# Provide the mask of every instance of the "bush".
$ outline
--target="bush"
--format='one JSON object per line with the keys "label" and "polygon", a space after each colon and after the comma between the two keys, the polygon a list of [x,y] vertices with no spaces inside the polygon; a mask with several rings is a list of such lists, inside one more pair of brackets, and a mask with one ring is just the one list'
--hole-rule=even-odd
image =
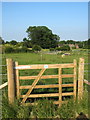
{"label": "bush", "polygon": [[33,51],[41,51],[41,47],[38,45],[34,45],[32,48]]}
{"label": "bush", "polygon": [[11,46],[6,46],[4,49],[5,53],[11,53],[15,52],[14,48]]}
{"label": "bush", "polygon": [[58,51],[70,51],[70,47],[68,45],[64,45],[64,46],[54,48]]}
{"label": "bush", "polygon": [[70,51],[70,47],[67,45],[60,47],[60,50],[63,51]]}
{"label": "bush", "polygon": [[56,47],[55,50],[57,51],[61,51],[61,47]]}
{"label": "bush", "polygon": [[73,47],[72,48],[72,49],[76,49],[76,46],[75,46]]}
{"label": "bush", "polygon": [[51,51],[55,51],[55,49],[53,48],[48,49]]}
{"label": "bush", "polygon": [[[18,49],[20,53],[21,52],[27,52],[28,51],[27,47],[23,47]],[[17,50],[17,49],[16,48],[16,50]]]}

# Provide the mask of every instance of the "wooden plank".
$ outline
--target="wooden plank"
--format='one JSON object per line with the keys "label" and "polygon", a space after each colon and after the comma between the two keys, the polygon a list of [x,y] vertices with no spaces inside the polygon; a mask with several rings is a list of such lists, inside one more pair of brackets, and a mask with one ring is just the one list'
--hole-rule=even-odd
{"label": "wooden plank", "polygon": [[[46,97],[58,97],[59,95],[59,93],[49,93],[47,94],[31,94],[27,97],[29,98],[33,98]],[[68,92],[70,93],[62,93],[62,96],[71,96],[75,94],[72,92]],[[19,97],[23,98],[27,95],[22,95]]]}
{"label": "wooden plank", "polygon": [[[56,97],[60,95],[57,93],[50,93],[48,94],[32,94],[27,97],[32,98],[45,97]],[[24,98],[25,96],[26,95],[21,95],[21,98]]]}
{"label": "wooden plank", "polygon": [[77,71],[77,63],[75,58],[74,60],[74,100],[76,100],[76,91],[77,81],[77,77],[76,79],[77,73],[76,75]]}
{"label": "wooden plank", "polygon": [[[38,77],[36,76],[20,76],[19,78],[20,80],[31,79],[36,79]],[[58,78],[58,75],[45,75],[40,77],[42,78],[40,79],[45,79],[54,78]]]}
{"label": "wooden plank", "polygon": [[8,96],[9,102],[11,105],[14,101],[15,97],[15,89],[14,76],[14,71],[13,67],[14,69],[13,60],[11,59],[6,59],[7,65],[7,69],[8,83]]}
{"label": "wooden plank", "polygon": [[31,88],[29,89],[22,101],[24,103],[28,97],[29,95],[32,91],[39,80],[46,69],[42,69],[35,80],[32,84]]}
{"label": "wooden plank", "polygon": [[58,70],[59,74],[58,80],[59,84],[59,106],[61,106],[62,100],[62,81],[61,74],[62,70],[61,72],[62,69],[61,68],[58,69],[59,71]]}
{"label": "wooden plank", "polygon": [[7,86],[8,84],[8,82],[5,83],[1,85],[0,84],[0,89],[1,89]]}
{"label": "wooden plank", "polygon": [[[24,80],[27,79],[25,80],[32,79],[36,79],[38,77],[36,76],[20,76],[19,78],[20,80]],[[45,75],[40,78],[42,79],[47,79],[54,78],[58,78],[58,75]],[[73,77],[75,76],[72,74],[64,74],[60,76],[63,78],[67,78],[70,77],[68,78]]]}
{"label": "wooden plank", "polygon": [[70,68],[74,67],[74,64],[72,63],[69,63],[65,64],[49,64],[45,65],[45,64],[31,65],[19,65],[16,67],[14,68],[19,70],[30,69],[44,69],[46,65],[47,66],[49,66],[46,68],[60,68],[58,67],[65,68]]}
{"label": "wooden plank", "polygon": [[78,76],[78,100],[82,99],[83,93],[83,88],[84,74],[84,59],[82,58],[79,59],[79,63]]}
{"label": "wooden plank", "polygon": [[[16,83],[17,96],[18,99],[20,95],[19,84],[19,70],[17,68],[15,71]],[[18,62],[15,62],[15,66],[17,67],[18,66]]]}
{"label": "wooden plank", "polygon": [[84,79],[84,83],[88,85],[90,85],[90,82]]}
{"label": "wooden plank", "polygon": [[[35,89],[42,88],[58,88],[59,86],[59,84],[54,84],[50,85],[37,85],[36,84]],[[26,85],[28,86],[20,86],[19,89],[30,89],[31,87],[31,85]],[[73,87],[75,85],[73,84],[62,84],[62,87]]]}

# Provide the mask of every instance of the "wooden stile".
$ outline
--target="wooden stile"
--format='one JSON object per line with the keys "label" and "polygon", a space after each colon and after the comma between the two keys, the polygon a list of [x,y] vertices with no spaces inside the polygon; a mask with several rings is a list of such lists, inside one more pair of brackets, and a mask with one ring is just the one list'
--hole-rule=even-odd
{"label": "wooden stile", "polygon": [[84,75],[84,59],[82,58],[79,59],[79,63],[78,76],[78,100],[82,99],[83,93],[83,89]]}
{"label": "wooden stile", "polygon": [[7,69],[8,83],[8,96],[9,102],[11,105],[14,101],[15,97],[15,89],[14,76],[14,71],[13,66],[14,68],[13,61],[12,59],[6,59],[7,65]]}

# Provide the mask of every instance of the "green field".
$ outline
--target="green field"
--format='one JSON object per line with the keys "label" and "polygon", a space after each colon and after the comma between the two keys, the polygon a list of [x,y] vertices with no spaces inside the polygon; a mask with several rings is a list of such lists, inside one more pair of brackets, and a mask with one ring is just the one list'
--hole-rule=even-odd
{"label": "green field", "polygon": [[[87,89],[86,91],[87,86],[85,86],[85,92],[83,98],[83,99],[79,105],[77,102],[75,103],[74,104],[71,97],[71,101],[66,105],[64,103],[61,108],[57,108],[57,106],[53,105],[52,102],[53,99],[49,100],[45,99],[40,99],[36,100],[37,102],[38,100],[39,104],[33,107],[32,106],[28,107],[24,108],[26,107],[18,106],[16,109],[17,103],[17,101],[15,105],[14,104],[14,109],[13,107],[8,105],[5,101],[3,110],[7,115],[3,114],[3,117],[8,119],[10,112],[11,111],[7,110],[11,108],[13,112],[12,117],[13,119],[15,115],[16,118],[29,118],[37,116],[37,117],[42,118],[55,117],[57,116],[67,118],[76,117],[76,112],[77,114],[81,112],[88,114],[88,110],[87,95]],[[57,64],[68,63],[72,63],[75,58],[77,60],[77,64],[79,62],[79,58],[83,58],[85,59],[85,63],[88,63],[88,51],[86,50],[82,50],[80,51],[74,51],[68,52],[72,54],[71,55],[67,55],[62,58],[61,53],[55,54],[37,53],[17,53],[7,54],[3,54],[3,64],[6,64],[6,60],[7,58],[11,58],[15,61],[18,61],[19,65],[37,64]],[[40,70],[21,70],[19,74],[23,76],[26,75],[26,76],[31,75],[36,75],[38,74]],[[57,84],[58,82],[58,80],[56,79],[48,79],[46,80],[40,80],[38,84]],[[38,90],[34,90],[33,93],[43,93],[52,92],[56,92],[59,90],[57,89],[42,89]],[[50,70],[46,70],[45,75],[58,74],[58,70],[57,69],[54,69]],[[27,80],[27,83],[26,80],[22,82],[20,82],[21,85],[32,84],[32,80],[31,82]],[[63,73],[72,73],[72,69],[63,69]],[[69,78],[70,79],[64,81],[65,84],[67,82],[65,81],[71,82],[73,81]],[[89,74],[85,73],[85,79],[88,79],[88,75]],[[8,79],[3,77],[3,83],[7,81],[7,80]],[[70,91],[73,89],[63,89],[63,91]],[[6,73],[5,67],[3,67],[3,74]],[[88,65],[85,65],[85,70],[88,70]],[[26,93],[26,90],[23,90],[21,94]],[[6,93],[7,94],[5,91],[4,97]],[[30,110],[30,111],[27,110],[31,109]],[[78,71],[78,66],[77,69]],[[47,106],[49,107],[44,107]],[[16,116],[15,114],[16,111]],[[3,99],[5,100],[5,98]],[[35,100],[33,101],[35,102]],[[18,112],[17,110],[18,108]]]}
{"label": "green field", "polygon": [[[36,64],[57,64],[68,63],[72,63],[75,58],[77,61],[77,65],[79,61],[79,58],[83,58],[85,59],[85,63],[88,63],[88,51],[86,50],[80,50],[82,51],[78,51],[68,52],[72,54],[70,55],[66,55],[66,56],[62,58],[61,54],[63,53],[55,54],[47,54],[43,53],[41,56],[41,53],[17,53],[7,54],[3,55],[3,64],[7,64],[4,62],[6,62],[6,58],[11,58],[15,61],[18,61],[18,64],[21,65]],[[88,70],[88,65],[85,65],[85,70]],[[85,78],[87,79],[87,74],[86,72]],[[65,51],[64,53],[66,53]]]}

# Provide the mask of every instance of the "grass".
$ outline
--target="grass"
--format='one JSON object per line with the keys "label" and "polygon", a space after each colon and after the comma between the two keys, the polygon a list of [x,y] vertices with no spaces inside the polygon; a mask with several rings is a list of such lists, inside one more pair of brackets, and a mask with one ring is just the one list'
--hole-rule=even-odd
{"label": "grass", "polygon": [[79,104],[77,101],[75,103],[73,99],[69,100],[67,104],[63,104],[61,105],[63,106],[59,107],[53,104],[53,100],[49,100],[46,98],[41,99],[43,100],[38,100],[37,103],[39,104],[32,106],[23,106],[19,104],[19,101],[15,100],[17,101],[13,104],[11,106],[8,102],[7,98],[3,98],[3,107],[2,114],[3,118],[24,118],[22,119],[29,118],[64,118],[62,119],[66,120],[70,118],[76,118],[80,112],[82,112],[87,115],[88,111],[87,109],[88,105],[87,103],[89,102],[86,101],[87,99],[86,91],[84,92],[85,96],[83,96],[83,98],[80,102]]}
{"label": "grass", "polygon": [[[3,105],[2,110],[3,114],[3,118],[10,118],[10,114],[11,114],[11,118],[31,118],[35,117],[42,118],[65,118],[65,119],[69,118],[73,118],[75,117],[81,112],[88,114],[88,104],[87,100],[88,100],[87,88],[85,86],[85,89],[82,101],[78,104],[78,101],[74,102],[72,97],[69,101],[68,104],[63,104],[60,108],[52,103],[54,99],[49,98],[51,99],[46,98],[42,99],[36,99],[36,100],[38,103],[38,105],[34,106],[29,106],[25,107],[20,105],[18,101],[16,99],[16,102],[12,105],[9,104],[7,98],[7,88],[5,88],[5,91],[3,97]],[[21,65],[36,64],[55,64],[68,63],[72,63],[74,58],[75,59],[76,59],[78,64],[78,62],[80,57],[82,57],[85,59],[85,63],[88,63],[88,57],[87,50],[81,51],[73,51],[70,56],[66,56],[63,58],[62,59],[61,54],[43,54],[41,58],[41,53],[20,53],[4,54],[3,57],[3,64],[6,64],[5,58],[13,58],[14,61],[19,61],[17,62]],[[39,72],[39,70],[21,70],[19,74],[23,76],[26,75],[26,76],[31,75],[37,75]],[[49,79],[45,80],[40,80],[38,84],[56,84],[58,83],[58,79]],[[46,89],[34,90],[33,93],[37,93],[37,92],[41,93],[52,92],[58,92],[58,89],[51,89],[50,88]],[[51,69],[53,70],[46,70],[45,75],[57,74],[59,70],[55,69]],[[29,81],[24,79],[22,83],[20,80],[20,84],[23,85],[27,84],[32,84],[33,80]],[[62,70],[65,75],[65,73],[67,74],[72,73],[72,70],[70,69],[64,69]],[[72,79],[70,78],[69,77],[66,81],[64,78],[63,83],[69,82],[72,82]],[[7,81],[7,76],[3,76],[2,83],[3,81],[3,83]],[[3,74],[7,73],[6,72],[6,67],[3,67]],[[64,88],[63,91],[68,91],[73,90],[71,89],[73,88],[69,89]],[[85,65],[85,70],[88,70],[88,65]],[[23,90],[21,94],[26,93],[26,90]],[[85,79],[89,78],[88,77],[86,72]],[[35,100],[34,101],[35,103]]]}

